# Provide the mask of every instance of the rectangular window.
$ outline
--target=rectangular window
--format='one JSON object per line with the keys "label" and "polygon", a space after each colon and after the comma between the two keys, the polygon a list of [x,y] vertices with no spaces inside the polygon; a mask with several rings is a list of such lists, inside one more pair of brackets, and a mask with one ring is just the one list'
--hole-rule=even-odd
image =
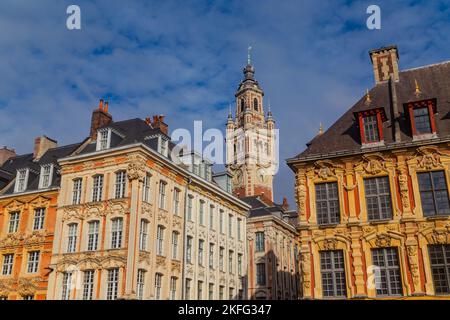
{"label": "rectangular window", "polygon": [[450,245],[430,245],[429,250],[430,262],[433,280],[435,292],[435,294],[450,294]]}
{"label": "rectangular window", "polygon": [[142,219],[140,225],[139,247],[139,250],[144,251],[148,250],[147,249],[148,230],[148,223],[146,220]]}
{"label": "rectangular window", "polygon": [[39,187],[41,189],[47,188],[51,185],[53,169],[53,165],[51,164],[47,164],[49,165],[45,165],[41,166],[40,174]]}
{"label": "rectangular window", "polygon": [[103,181],[103,175],[97,175],[93,177],[93,183],[92,198],[92,202],[98,202],[102,201]]}
{"label": "rectangular window", "polygon": [[170,282],[170,299],[172,300],[176,300],[176,294],[177,282],[177,278],[175,277],[171,277]]}
{"label": "rectangular window", "polygon": [[107,300],[113,300],[117,299],[118,295],[119,275],[119,268],[114,268],[109,270],[108,269],[107,280]]}
{"label": "rectangular window", "polygon": [[88,243],[87,250],[90,251],[94,251],[98,249],[99,235],[99,226],[100,222],[98,221],[92,221],[88,223]]}
{"label": "rectangular window", "polygon": [[429,111],[428,107],[424,107],[420,108],[414,108],[413,111],[414,121],[416,132],[416,134],[427,134],[432,133]]}
{"label": "rectangular window", "polygon": [[339,250],[335,251],[320,251],[320,261],[322,281],[322,288],[324,297],[339,297],[341,298],[346,297],[346,285],[345,272],[343,251]]}
{"label": "rectangular window", "polygon": [[37,273],[39,264],[40,252],[38,251],[32,251],[28,253],[27,272],[30,273]]}
{"label": "rectangular window", "polygon": [[229,214],[228,227],[228,231],[229,237],[232,237],[233,236],[232,229],[233,215]]}
{"label": "rectangular window", "polygon": [[204,240],[199,240],[198,255],[198,261],[199,265],[203,266],[204,254]]}
{"label": "rectangular window", "polygon": [[212,270],[214,267],[214,244],[212,243],[210,243],[209,248],[209,266]]}
{"label": "rectangular window", "polygon": [[200,200],[199,205],[199,221],[200,225],[204,225],[204,210],[205,202],[202,200]]}
{"label": "rectangular window", "polygon": [[178,216],[180,214],[179,210],[180,206],[180,190],[175,188],[174,190],[173,201],[173,213]]}
{"label": "rectangular window", "polygon": [[336,182],[330,183],[321,183],[315,185],[316,197],[316,204],[317,220],[318,224],[338,224],[340,221],[339,198],[338,193],[338,186]]}
{"label": "rectangular window", "polygon": [[162,274],[158,273],[155,276],[155,300],[160,300],[161,298],[162,279]]}
{"label": "rectangular window", "polygon": [[68,225],[68,232],[67,249],[67,253],[72,253],[76,251],[77,237],[78,225],[76,224],[72,224]]}
{"label": "rectangular window", "polygon": [[15,187],[15,192],[21,192],[25,191],[27,187],[29,170],[27,169],[22,169],[17,171],[17,179]]}
{"label": "rectangular window", "polygon": [[176,232],[172,232],[172,259],[174,260],[178,260],[178,240],[179,234]]}
{"label": "rectangular window", "polygon": [[233,264],[233,260],[234,252],[231,250],[229,250],[228,260],[229,264],[228,270],[230,274],[233,274],[234,272]]}
{"label": "rectangular window", "polygon": [[256,232],[255,235],[255,248],[256,252],[264,252],[265,250],[265,237],[264,232]]}
{"label": "rectangular window", "polygon": [[224,288],[225,290],[224,286],[219,286],[219,300],[224,300]]}
{"label": "rectangular window", "polygon": [[239,241],[242,240],[242,234],[241,231],[242,233],[241,229],[242,225],[242,220],[238,218],[237,221],[237,236]]}
{"label": "rectangular window", "polygon": [[126,182],[126,172],[124,171],[120,171],[116,173],[115,190],[115,198],[118,199],[125,198]]}
{"label": "rectangular window", "polygon": [[242,254],[238,254],[238,275],[241,276],[242,276],[243,272],[242,271],[242,256],[243,258]]}
{"label": "rectangular window", "polygon": [[397,248],[383,248],[381,249],[372,249],[372,254],[373,264],[378,268],[375,272],[376,292],[378,296],[395,296],[402,295],[402,285]]}
{"label": "rectangular window", "polygon": [[88,270],[83,272],[83,300],[91,300],[93,299],[94,285],[94,270]]}
{"label": "rectangular window", "polygon": [[377,142],[380,140],[378,126],[377,115],[371,115],[363,117],[364,133],[365,143],[368,143]]}
{"label": "rectangular window", "polygon": [[259,285],[265,285],[266,283],[266,268],[265,263],[257,263],[256,266],[256,284]]}
{"label": "rectangular window", "polygon": [[145,177],[144,176],[143,189],[143,201],[146,202],[150,202],[150,189],[151,175],[147,173]]}
{"label": "rectangular window", "polygon": [[188,197],[187,206],[187,219],[188,221],[192,221],[192,217],[193,201],[193,196],[189,195]]}
{"label": "rectangular window", "polygon": [[210,206],[209,215],[209,228],[210,230],[214,230],[214,206],[212,205]]}
{"label": "rectangular window", "polygon": [[376,178],[372,178],[364,179],[364,182],[366,197],[368,220],[372,221],[375,220],[384,220],[391,219],[392,217],[391,196],[390,192],[389,179],[388,177],[378,177]]}
{"label": "rectangular window", "polygon": [[2,275],[7,276],[11,275],[12,273],[14,257],[14,254],[5,254],[3,257],[3,262]]}
{"label": "rectangular window", "polygon": [[45,212],[45,208],[39,208],[34,210],[34,217],[33,226],[33,230],[42,230],[44,227]]}
{"label": "rectangular window", "polygon": [[203,300],[203,283],[202,281],[198,281],[197,299],[198,300]]}
{"label": "rectangular window", "polygon": [[224,249],[225,248],[221,247],[219,249],[219,267],[220,271],[224,271]]}
{"label": "rectangular window", "polygon": [[159,188],[159,208],[161,209],[165,209],[166,195],[166,187],[167,183],[163,181],[160,181]]}
{"label": "rectangular window", "polygon": [[139,269],[137,275],[137,292],[136,294],[138,299],[141,300],[142,300],[144,295],[145,277],[145,270],[141,269]]}
{"label": "rectangular window", "polygon": [[208,300],[213,300],[214,298],[214,285],[213,283],[209,283],[208,296]]}
{"label": "rectangular window", "polygon": [[77,205],[81,203],[82,182],[82,181],[81,177],[73,180],[73,186],[72,203],[73,205]]}
{"label": "rectangular window", "polygon": [[234,288],[229,288],[229,299],[231,300],[235,299],[234,294]]}
{"label": "rectangular window", "polygon": [[432,172],[418,173],[418,178],[423,212],[424,216],[446,215],[450,215],[450,202],[448,194],[448,190],[444,171],[436,171]]}
{"label": "rectangular window", "polygon": [[221,209],[219,214],[220,224],[220,233],[222,233],[223,235],[224,231],[224,211],[222,210]]}
{"label": "rectangular window", "polygon": [[99,140],[98,144],[97,151],[104,150],[108,148],[109,132],[111,131],[107,130],[103,130],[98,132],[98,138]]}
{"label": "rectangular window", "polygon": [[157,255],[162,256],[163,256],[163,250],[164,232],[164,227],[160,225],[157,228],[157,236],[156,251]]}
{"label": "rectangular window", "polygon": [[121,247],[122,245],[123,222],[123,218],[117,218],[112,220],[111,239],[111,249],[117,249]]}
{"label": "rectangular window", "polygon": [[72,273],[70,272],[65,272],[63,273],[62,286],[62,295],[61,299],[64,300],[70,300],[70,295],[72,288],[71,289],[72,277]]}
{"label": "rectangular window", "polygon": [[186,279],[185,286],[185,299],[188,300],[190,299],[191,295],[191,279]]}
{"label": "rectangular window", "polygon": [[14,233],[18,231],[19,224],[20,218],[20,213],[18,212],[11,212],[9,216],[9,221],[8,232],[10,233]]}
{"label": "rectangular window", "polygon": [[193,238],[191,236],[187,236],[187,241],[186,248],[187,246],[186,253],[186,261],[189,263],[193,262],[192,261],[192,242]]}

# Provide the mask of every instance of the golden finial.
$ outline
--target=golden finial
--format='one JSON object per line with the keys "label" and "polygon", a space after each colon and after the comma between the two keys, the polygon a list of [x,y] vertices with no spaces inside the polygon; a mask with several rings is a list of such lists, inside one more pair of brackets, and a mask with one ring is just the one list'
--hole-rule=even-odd
{"label": "golden finial", "polygon": [[323,126],[322,122],[320,122],[319,133],[319,135],[322,135],[324,132]]}
{"label": "golden finial", "polygon": [[415,92],[416,96],[420,95],[421,93],[421,91],[419,85],[417,81],[417,79],[415,79]]}
{"label": "golden finial", "polygon": [[369,89],[366,89],[366,104],[370,104],[372,100],[371,99],[369,91]]}

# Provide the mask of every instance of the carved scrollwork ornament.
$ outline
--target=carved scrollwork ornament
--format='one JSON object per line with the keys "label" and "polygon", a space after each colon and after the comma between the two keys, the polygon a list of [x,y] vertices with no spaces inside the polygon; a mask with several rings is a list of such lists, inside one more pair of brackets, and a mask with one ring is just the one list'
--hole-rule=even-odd
{"label": "carved scrollwork ornament", "polygon": [[391,244],[391,237],[385,234],[381,234],[379,235],[378,235],[375,241],[376,246],[379,247],[389,247]]}
{"label": "carved scrollwork ornament", "polygon": [[145,170],[146,164],[145,166],[145,161],[141,159],[137,159],[132,162],[128,164],[127,172],[129,181],[130,180],[136,180],[136,178],[139,182],[143,182],[146,174]]}

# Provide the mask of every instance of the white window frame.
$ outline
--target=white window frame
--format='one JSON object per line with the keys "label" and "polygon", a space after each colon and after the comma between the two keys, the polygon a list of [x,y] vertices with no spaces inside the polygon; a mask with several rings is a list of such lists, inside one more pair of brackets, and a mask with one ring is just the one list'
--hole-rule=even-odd
{"label": "white window frame", "polygon": [[81,203],[82,185],[82,178],[76,178],[72,180],[73,182],[73,184],[72,189],[73,187],[72,194],[72,203],[73,205],[77,205]]}
{"label": "white window frame", "polygon": [[93,176],[92,187],[92,202],[98,202],[102,201],[103,195],[104,175],[100,174]]}
{"label": "white window frame", "polygon": [[160,134],[158,137],[158,152],[164,156],[167,157],[168,155],[168,140],[162,136]]}
{"label": "white window frame", "polygon": [[[44,189],[50,187],[50,186],[52,182],[54,166],[53,164],[45,164],[47,165],[42,165],[40,171],[39,185],[39,189]],[[48,172],[45,171],[48,170]]]}
{"label": "white window frame", "polygon": [[178,247],[179,233],[175,231],[173,231],[172,234],[172,259],[174,260],[178,260]]}
{"label": "white window frame", "polygon": [[120,274],[119,268],[113,268],[108,270],[107,277],[107,284],[106,299],[109,300],[116,300],[118,296],[118,290]]}
{"label": "white window frame", "polygon": [[17,170],[15,186],[14,193],[23,192],[27,189],[29,174],[29,169],[27,168],[25,169],[21,169]]}
{"label": "white window frame", "polygon": [[157,228],[156,250],[156,254],[159,256],[164,256],[164,233],[165,229],[162,225],[158,225]]}
{"label": "white window frame", "polygon": [[61,289],[62,287],[61,298],[63,300],[70,300],[70,296],[72,288],[71,288],[73,272],[63,272],[62,275],[63,275],[62,280],[62,284]]}
{"label": "white window frame", "polygon": [[167,182],[161,180],[159,186],[159,199],[158,204],[159,208],[165,210],[166,206],[166,192]]}
{"label": "white window frame", "polygon": [[142,300],[144,296],[145,284],[145,280],[146,270],[142,269],[138,269],[137,276],[137,286],[136,295],[137,299]]}
{"label": "white window frame", "polygon": [[35,209],[34,210],[33,227],[33,231],[40,230],[44,229],[45,216],[46,210],[45,208],[37,208]]}
{"label": "white window frame", "polygon": [[150,201],[150,193],[151,189],[150,184],[152,175],[149,173],[147,173],[144,178],[143,185],[143,201],[149,203]]}
{"label": "white window frame", "polygon": [[20,223],[20,213],[19,211],[9,212],[8,232],[10,234],[18,232],[19,227]]}
{"label": "white window frame", "polygon": [[126,171],[124,170],[120,170],[115,173],[115,199],[121,199],[125,198],[126,194],[126,184],[127,186],[126,179]]}
{"label": "white window frame", "polygon": [[83,290],[82,299],[85,300],[92,300],[93,298],[95,279],[95,271],[93,270],[85,270],[83,273]]}
{"label": "white window frame", "polygon": [[[97,133],[96,150],[97,151],[105,150],[110,148],[111,138],[111,134],[112,130],[109,128],[105,128],[107,129],[99,129]],[[106,138],[104,135],[106,132]]]}
{"label": "white window frame", "polygon": [[14,254],[12,253],[7,253],[9,254],[4,254],[3,257],[2,276],[8,276],[12,274],[13,267],[14,261]]}
{"label": "white window frame", "polygon": [[69,253],[74,253],[76,250],[77,241],[78,225],[77,223],[71,223],[66,227],[68,228],[67,237],[67,245],[66,252]]}
{"label": "white window frame", "polygon": [[172,276],[170,279],[170,299],[172,300],[176,300],[176,293],[177,281],[177,277]]}
{"label": "white window frame", "polygon": [[145,251],[147,250],[148,230],[149,222],[145,219],[141,219],[140,224],[139,243],[139,250],[141,251]]}
{"label": "white window frame", "polygon": [[155,276],[155,300],[160,300],[161,298],[161,291],[162,287],[163,275],[160,273],[156,273]]}
{"label": "white window frame", "polygon": [[111,237],[110,248],[113,249],[119,249],[122,247],[123,229],[123,218],[115,218],[111,220]]}
{"label": "white window frame", "polygon": [[180,201],[180,195],[181,193],[179,189],[175,188],[174,187],[173,202],[173,213],[178,216],[180,212],[179,213]]}
{"label": "white window frame", "polygon": [[27,273],[32,274],[34,274],[38,272],[39,271],[40,251],[31,251],[29,252],[28,252],[27,271]]}
{"label": "white window frame", "polygon": [[87,242],[88,240],[87,247],[87,251],[94,251],[98,250],[99,239],[100,221],[98,220],[93,220],[88,222],[88,233]]}

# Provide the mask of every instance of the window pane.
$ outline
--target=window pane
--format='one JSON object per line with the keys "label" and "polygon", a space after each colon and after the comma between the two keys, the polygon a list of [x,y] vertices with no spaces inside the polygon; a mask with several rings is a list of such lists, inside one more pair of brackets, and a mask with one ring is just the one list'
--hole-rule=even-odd
{"label": "window pane", "polygon": [[431,127],[428,108],[424,107],[425,108],[418,108],[413,110],[415,125],[416,129],[416,133],[421,134],[431,133],[432,132]]}
{"label": "window pane", "polygon": [[363,118],[364,130],[365,142],[375,142],[379,141],[379,134],[378,129],[377,116],[375,115],[371,115]]}
{"label": "window pane", "polygon": [[389,178],[387,177],[378,177],[376,178],[372,178],[364,179],[364,183],[366,196],[366,200],[368,219],[371,221],[376,220],[391,219],[392,217],[391,197],[390,193]]}

